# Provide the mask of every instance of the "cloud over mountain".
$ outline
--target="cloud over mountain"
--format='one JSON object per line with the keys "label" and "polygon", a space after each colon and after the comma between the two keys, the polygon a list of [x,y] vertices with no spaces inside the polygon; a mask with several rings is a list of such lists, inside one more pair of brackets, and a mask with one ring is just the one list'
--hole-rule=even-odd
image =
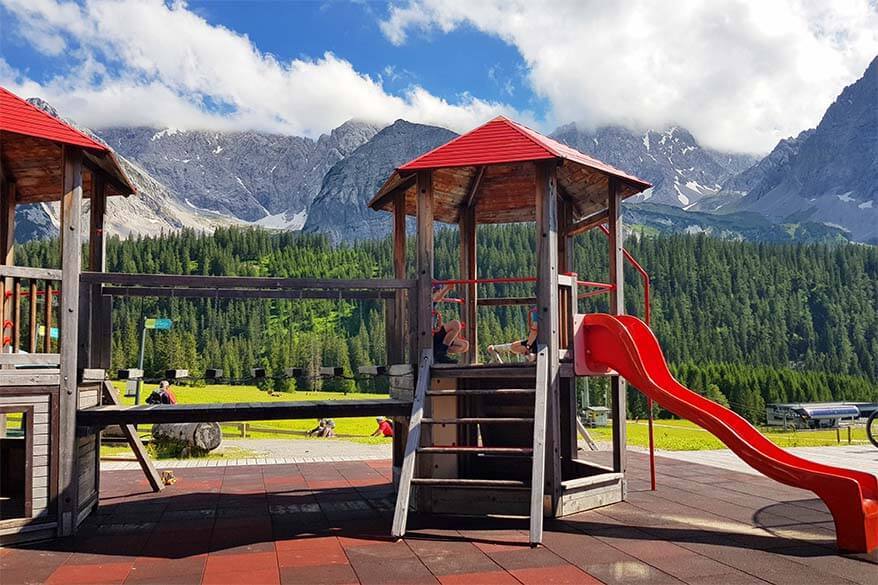
{"label": "cloud over mountain", "polygon": [[690,129],[704,146],[729,151],[767,153],[779,140],[814,126],[842,88],[858,77],[878,51],[878,5],[869,0],[763,0],[746,2],[742,0],[677,0],[672,3],[643,0],[608,2],[601,0],[562,0],[544,3],[530,0],[410,0],[393,7],[381,27],[387,39],[397,44],[421,42],[411,33],[452,31],[469,26],[499,38],[517,48],[526,63],[533,91],[549,101],[554,122],[576,121],[585,127],[619,125],[638,130],[679,125]]}

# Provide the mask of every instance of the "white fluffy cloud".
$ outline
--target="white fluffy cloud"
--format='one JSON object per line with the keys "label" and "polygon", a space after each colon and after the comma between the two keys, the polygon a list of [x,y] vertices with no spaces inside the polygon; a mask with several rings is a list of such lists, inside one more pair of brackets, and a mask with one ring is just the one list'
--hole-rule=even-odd
{"label": "white fluffy cloud", "polygon": [[409,0],[393,7],[380,28],[395,45],[414,41],[409,38],[411,31],[451,31],[466,25],[499,38],[517,48],[529,68],[529,80],[535,92],[549,101],[553,122],[576,121],[588,125],[619,124],[634,128],[657,128],[675,123],[689,128],[705,145],[728,150],[764,153],[780,139],[817,124],[823,112],[845,86],[857,80],[878,51],[878,5],[872,0],[675,0],[669,3],[644,0],[609,2],[602,0],[478,0]]}
{"label": "white fluffy cloud", "polygon": [[16,30],[44,54],[55,57],[65,55],[77,64],[68,73],[38,84],[0,59],[0,83],[25,96],[40,95],[65,114],[90,127],[135,124],[184,128],[254,129],[309,136],[319,135],[353,117],[381,123],[401,118],[465,130],[498,113],[518,114],[508,106],[463,95],[453,104],[413,85],[401,97],[387,92],[379,81],[356,71],[350,63],[329,52],[313,59],[301,58],[285,62],[260,51],[247,36],[221,26],[212,25],[181,2],[166,4],[158,0],[88,0],[83,4],[54,0],[0,0],[7,10],[15,16]]}

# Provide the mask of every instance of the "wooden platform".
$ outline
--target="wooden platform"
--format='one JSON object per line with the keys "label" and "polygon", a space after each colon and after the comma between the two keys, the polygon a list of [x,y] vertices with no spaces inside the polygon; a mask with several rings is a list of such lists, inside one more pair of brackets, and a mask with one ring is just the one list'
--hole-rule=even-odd
{"label": "wooden platform", "polygon": [[406,417],[410,415],[412,402],[393,399],[365,400],[298,401],[263,403],[229,403],[123,406],[109,405],[82,409],[77,412],[77,424],[87,426],[105,426],[119,424],[136,424],[194,422],[238,422],[256,420],[276,420],[363,417],[369,416]]}

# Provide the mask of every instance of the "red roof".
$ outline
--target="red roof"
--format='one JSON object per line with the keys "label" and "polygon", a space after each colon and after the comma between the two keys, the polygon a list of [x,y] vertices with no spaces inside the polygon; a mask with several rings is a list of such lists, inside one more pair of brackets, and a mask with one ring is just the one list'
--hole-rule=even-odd
{"label": "red roof", "polygon": [[89,137],[85,134],[27,102],[0,86],[0,131],[5,131],[106,152],[109,148]]}
{"label": "red roof", "polygon": [[498,116],[485,124],[442,145],[399,167],[398,171],[408,171],[469,166],[477,166],[558,158],[569,160],[624,179],[647,188],[653,186],[646,181],[633,176],[558,142],[503,116]]}

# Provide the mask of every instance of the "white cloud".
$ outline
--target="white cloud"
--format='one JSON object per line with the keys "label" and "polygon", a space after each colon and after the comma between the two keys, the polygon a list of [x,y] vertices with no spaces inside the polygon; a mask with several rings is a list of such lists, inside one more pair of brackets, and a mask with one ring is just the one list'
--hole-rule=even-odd
{"label": "white cloud", "polygon": [[309,136],[319,135],[353,117],[386,123],[400,118],[465,130],[498,113],[520,115],[504,104],[486,101],[464,94],[451,103],[414,84],[399,96],[386,92],[381,82],[355,70],[351,63],[328,52],[315,58],[300,58],[285,62],[259,50],[247,36],[221,26],[212,25],[181,2],[166,4],[158,0],[88,0],[83,4],[53,0],[0,0],[15,18],[16,31],[46,55],[57,56],[64,53],[78,62],[69,73],[38,83],[0,60],[0,82],[25,97],[38,95],[53,104],[60,112],[90,127],[125,125],[173,126],[179,128],[254,129]]}
{"label": "white cloud", "polygon": [[405,44],[411,31],[451,31],[466,24],[517,47],[527,66],[532,90],[549,101],[554,122],[578,121],[587,125],[620,124],[641,130],[679,123],[692,131],[705,145],[726,150],[765,152],[780,139],[817,124],[824,111],[843,88],[857,79],[878,52],[878,8],[872,0],[711,0],[676,0],[672,3],[645,0],[610,2],[602,0],[554,0],[550,3],[531,0],[413,0],[392,7],[380,29],[393,44]]}

